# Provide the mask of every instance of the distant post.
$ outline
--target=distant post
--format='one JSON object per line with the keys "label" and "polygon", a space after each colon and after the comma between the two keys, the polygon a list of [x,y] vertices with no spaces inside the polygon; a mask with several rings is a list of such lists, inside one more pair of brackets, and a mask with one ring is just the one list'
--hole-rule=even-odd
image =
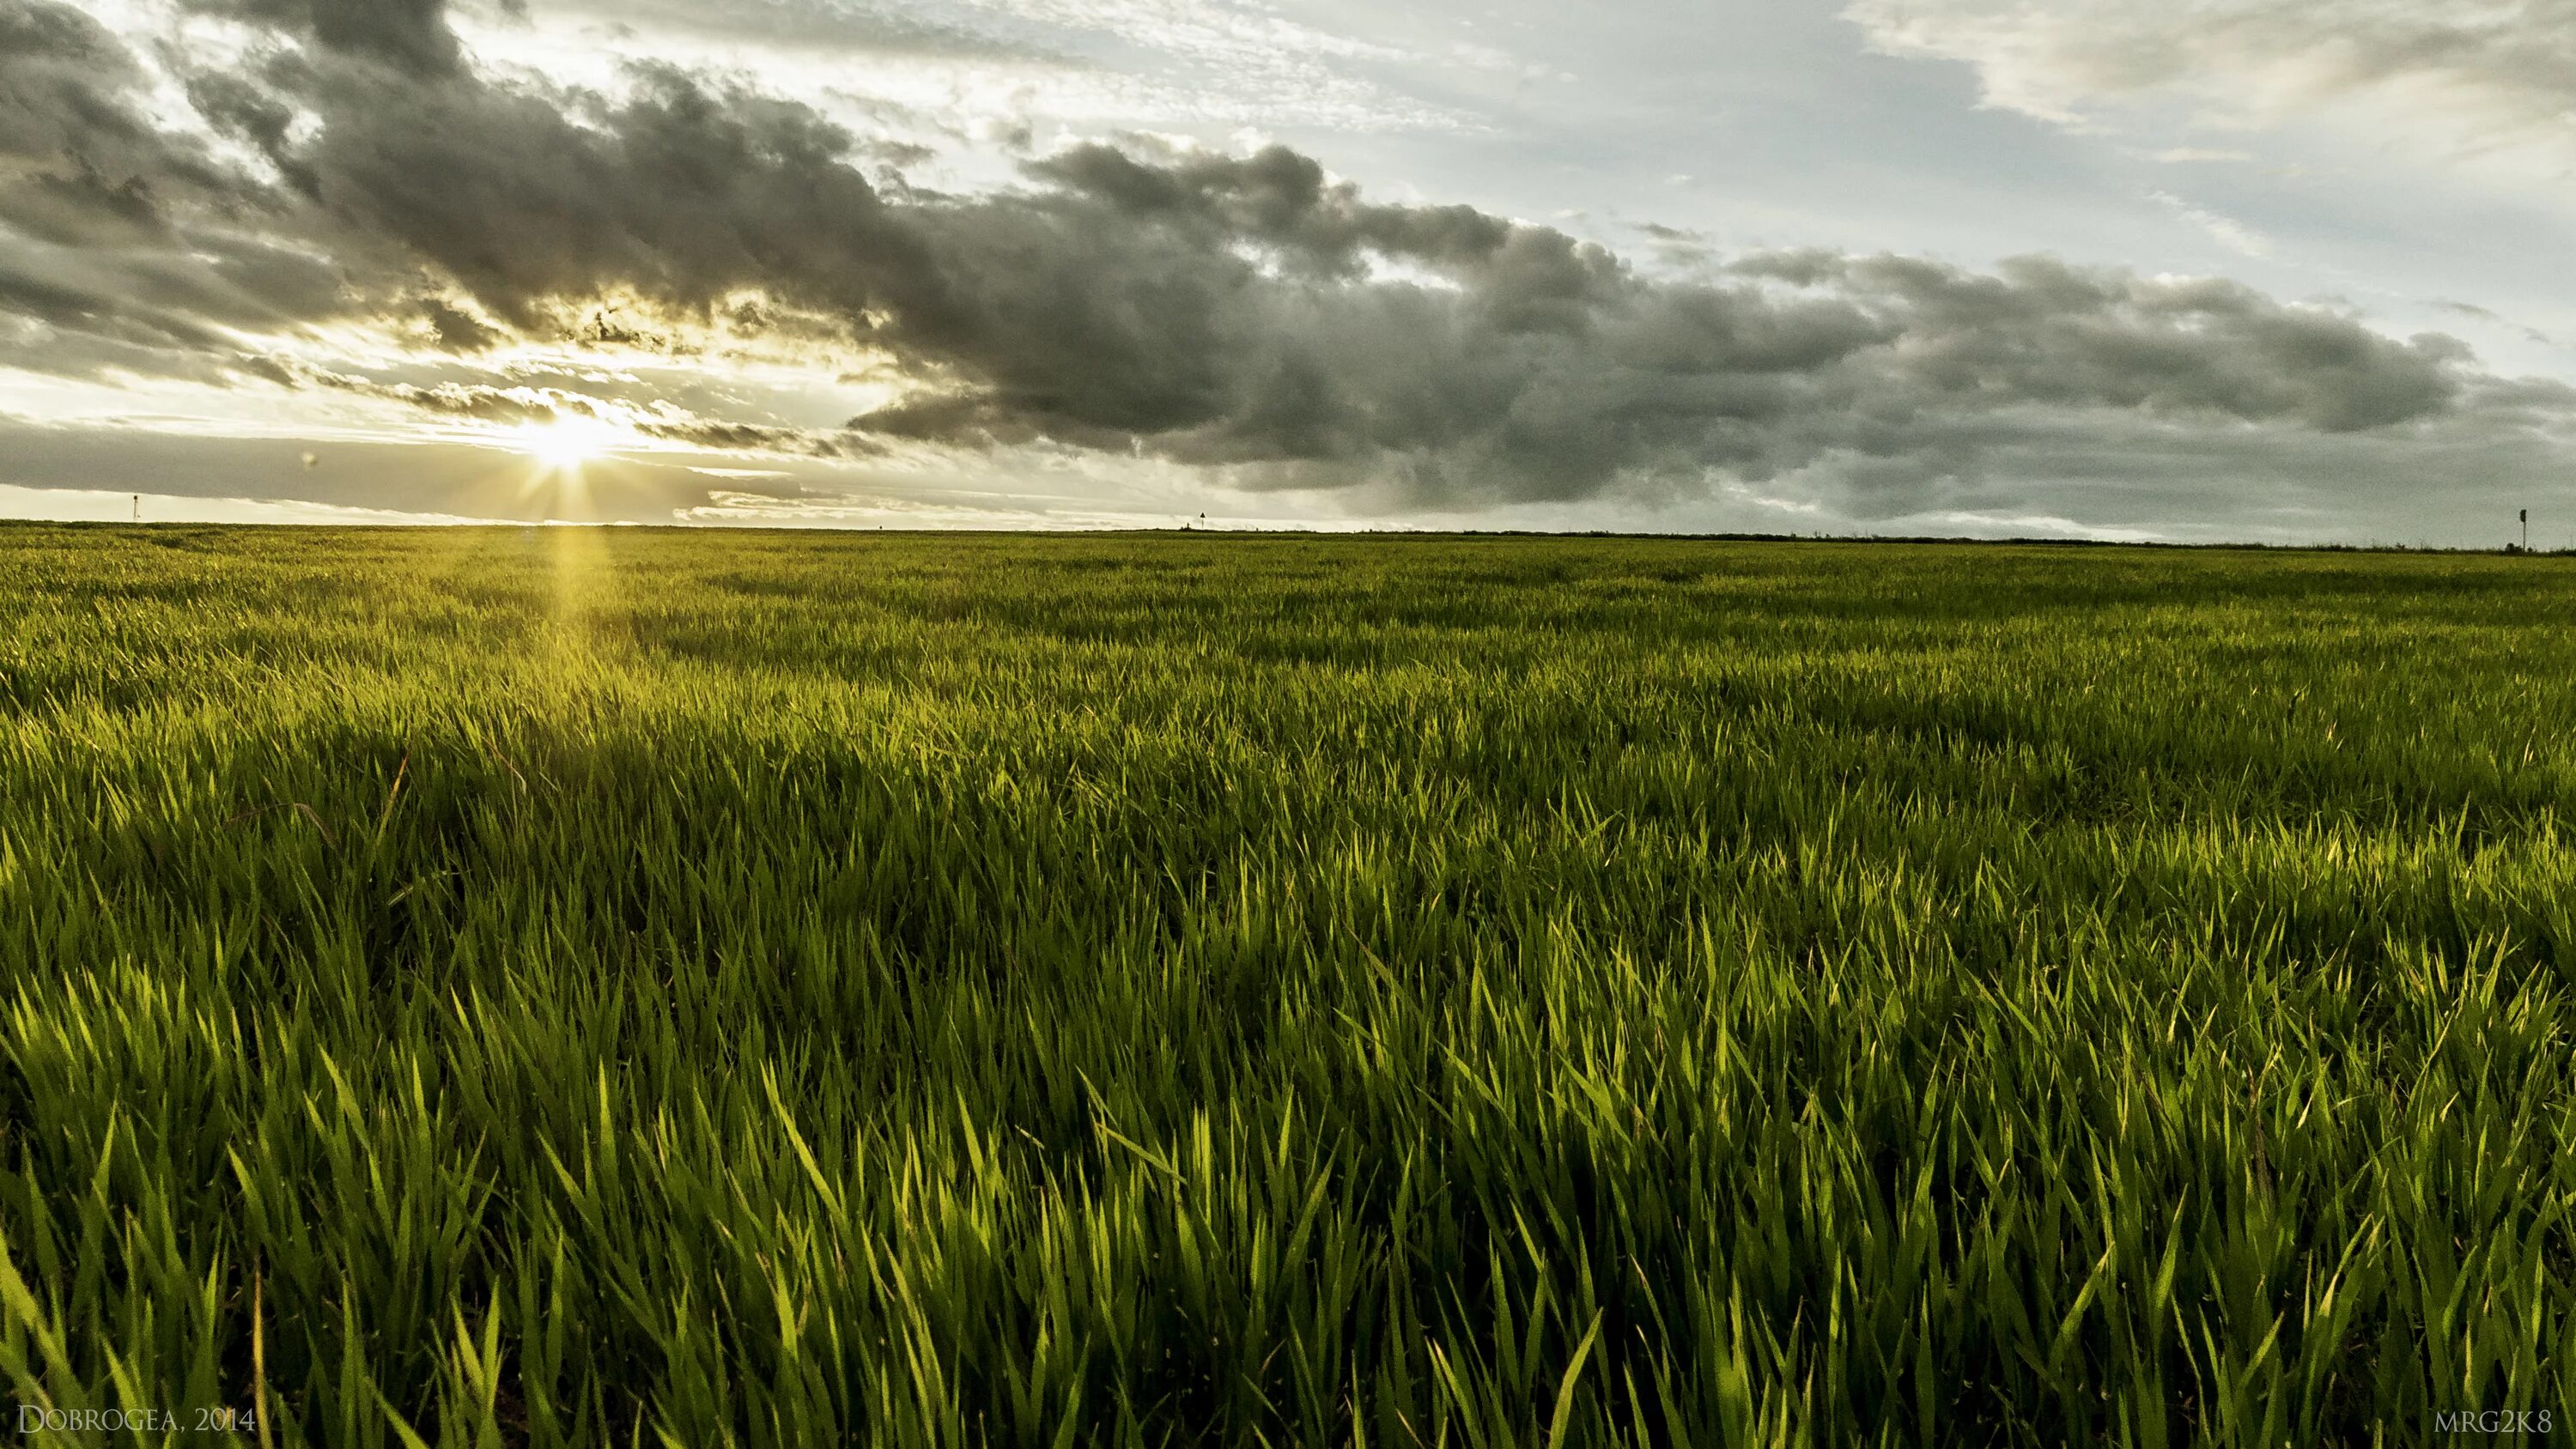
{"label": "distant post", "polygon": [[133,497],[133,522],[140,523],[140,495],[136,493]]}
{"label": "distant post", "polygon": [[2524,552],[2529,552],[2529,539],[2528,526],[2529,516],[2527,507],[2519,510],[2519,518],[2521,526],[2521,547]]}

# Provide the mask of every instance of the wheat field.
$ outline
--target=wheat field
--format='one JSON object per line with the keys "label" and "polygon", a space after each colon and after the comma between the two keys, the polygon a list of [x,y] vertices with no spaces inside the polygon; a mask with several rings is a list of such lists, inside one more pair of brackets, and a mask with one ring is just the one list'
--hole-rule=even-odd
{"label": "wheat field", "polygon": [[1615,539],[843,535],[616,530],[282,531],[15,525],[0,529],[0,1389],[30,1442],[176,1441],[282,1445],[1919,1445],[2419,1443],[2445,1414],[2576,1405],[2576,853],[2560,809],[2576,798],[2576,561],[2522,557]]}

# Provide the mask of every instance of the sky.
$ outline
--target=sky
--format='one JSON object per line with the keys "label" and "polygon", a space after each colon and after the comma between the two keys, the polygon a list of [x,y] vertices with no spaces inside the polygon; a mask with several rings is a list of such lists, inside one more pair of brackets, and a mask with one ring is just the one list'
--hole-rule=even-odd
{"label": "sky", "polygon": [[2576,232],[2576,0],[1607,0],[1594,4],[1180,0],[0,0],[0,517],[228,519],[275,521],[555,520],[872,527],[1488,528],[2499,545],[2529,508],[2535,546],[2576,547],[2576,297],[2562,280]]}

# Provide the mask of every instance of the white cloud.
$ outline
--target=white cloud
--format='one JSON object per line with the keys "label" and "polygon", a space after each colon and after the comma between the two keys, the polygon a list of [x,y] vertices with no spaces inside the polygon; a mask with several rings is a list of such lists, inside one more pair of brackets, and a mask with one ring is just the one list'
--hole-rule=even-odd
{"label": "white cloud", "polygon": [[[1380,77],[1415,58],[1400,50],[1290,21],[1259,5],[1224,0],[934,0],[883,8],[803,0],[564,0],[520,19],[499,13],[460,13],[457,27],[478,54],[593,87],[612,87],[619,60],[650,59],[757,74],[764,87],[812,101],[854,92],[968,131],[1031,122],[1153,128],[1313,125],[1353,132],[1476,132],[1481,119],[1396,88]],[[1451,55],[1445,64],[1499,64]]]}
{"label": "white cloud", "polygon": [[2195,205],[2167,191],[2153,190],[2148,195],[2228,249],[2249,258],[2267,259],[2275,255],[2276,247],[2269,237],[2227,216]]}
{"label": "white cloud", "polygon": [[1977,69],[1987,103],[2078,128],[2098,128],[2130,109],[2176,108],[2197,126],[2251,129],[2319,116],[2377,141],[2449,158],[2507,159],[2562,175],[2576,164],[2576,0],[2210,0],[2185,6],[2165,0],[2078,0],[2041,6],[2025,0],[1857,0],[1843,12],[1882,52],[1968,62]]}

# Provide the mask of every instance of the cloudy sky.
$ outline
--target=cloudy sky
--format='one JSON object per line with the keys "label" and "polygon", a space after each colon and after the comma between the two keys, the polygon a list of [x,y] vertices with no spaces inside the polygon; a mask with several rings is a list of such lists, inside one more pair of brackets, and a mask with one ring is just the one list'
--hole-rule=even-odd
{"label": "cloudy sky", "polygon": [[2529,506],[2538,545],[2576,545],[2576,295],[2562,279],[2576,229],[2576,0],[1610,0],[1584,7],[1501,0],[167,0],[0,0],[0,515],[182,518],[564,518],[882,526],[1460,526],[2497,544]]}

